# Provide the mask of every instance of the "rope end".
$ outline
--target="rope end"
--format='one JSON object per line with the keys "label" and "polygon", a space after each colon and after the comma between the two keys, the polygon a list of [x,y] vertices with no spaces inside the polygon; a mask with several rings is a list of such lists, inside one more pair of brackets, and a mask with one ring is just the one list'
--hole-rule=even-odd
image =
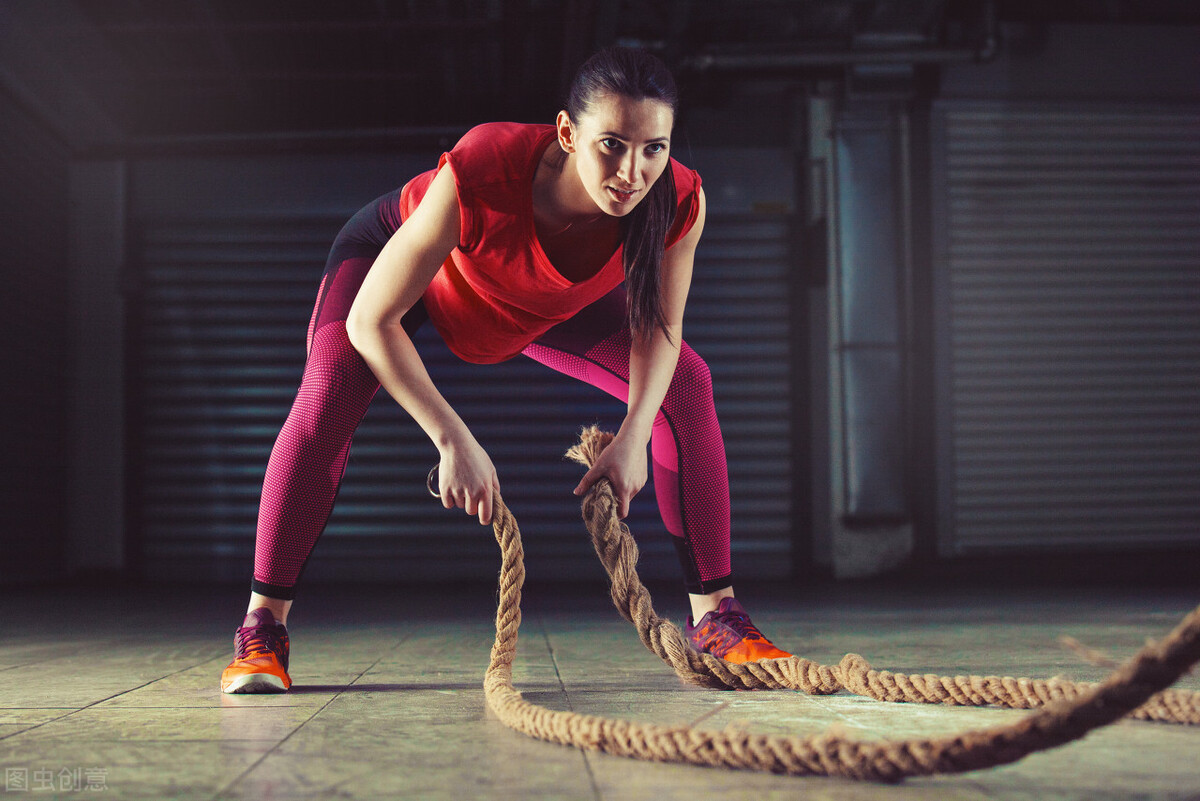
{"label": "rope end", "polygon": [[600,430],[598,426],[592,425],[581,430],[579,443],[573,446],[566,452],[565,456],[586,468],[592,468],[601,453],[614,438],[612,433]]}

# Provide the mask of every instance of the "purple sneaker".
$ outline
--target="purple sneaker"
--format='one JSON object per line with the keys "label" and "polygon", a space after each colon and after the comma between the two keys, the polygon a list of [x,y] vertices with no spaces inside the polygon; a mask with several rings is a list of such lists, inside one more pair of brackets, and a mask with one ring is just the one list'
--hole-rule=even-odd
{"label": "purple sneaker", "polygon": [[721,600],[717,610],[708,612],[694,626],[690,615],[687,621],[685,632],[691,645],[700,653],[708,653],[734,663],[742,663],[767,659],[787,658],[793,655],[779,649],[766,639],[752,622],[743,606],[731,596]]}
{"label": "purple sneaker", "polygon": [[223,672],[221,679],[221,688],[224,693],[258,693],[283,692],[290,688],[292,682],[287,672],[289,656],[289,638],[285,625],[277,623],[271,611],[265,608],[258,608],[247,614],[242,626],[235,633],[235,658]]}

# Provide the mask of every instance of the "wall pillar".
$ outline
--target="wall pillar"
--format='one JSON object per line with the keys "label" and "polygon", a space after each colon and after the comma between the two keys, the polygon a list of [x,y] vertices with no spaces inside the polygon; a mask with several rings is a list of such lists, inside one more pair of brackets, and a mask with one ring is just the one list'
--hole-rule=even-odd
{"label": "wall pillar", "polygon": [[908,227],[904,113],[898,104],[884,100],[850,98],[837,110],[831,131],[830,266],[830,421],[832,566],[837,577],[858,577],[883,573],[901,564],[913,551],[913,532],[908,475],[908,392],[904,299],[908,275]]}

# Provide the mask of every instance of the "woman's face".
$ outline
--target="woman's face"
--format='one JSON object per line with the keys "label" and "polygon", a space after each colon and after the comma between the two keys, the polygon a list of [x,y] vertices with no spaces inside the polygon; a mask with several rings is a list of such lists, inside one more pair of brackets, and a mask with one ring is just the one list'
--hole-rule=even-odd
{"label": "woman's face", "polygon": [[669,105],[659,100],[647,99],[636,100],[623,95],[604,93],[596,96],[580,119],[572,120],[564,110],[558,116],[558,131],[561,145],[569,153],[574,153],[577,172],[583,187],[592,201],[606,214],[618,217],[628,214],[645,196],[669,164],[670,135],[673,124],[673,112]]}

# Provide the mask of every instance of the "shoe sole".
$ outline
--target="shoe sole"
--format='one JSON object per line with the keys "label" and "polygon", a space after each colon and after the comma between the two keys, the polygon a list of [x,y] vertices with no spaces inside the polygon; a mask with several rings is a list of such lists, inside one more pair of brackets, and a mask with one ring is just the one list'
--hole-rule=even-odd
{"label": "shoe sole", "polygon": [[286,692],[288,688],[284,684],[283,680],[279,677],[271,674],[247,674],[233,679],[226,685],[222,687],[222,691],[227,694],[279,693]]}

